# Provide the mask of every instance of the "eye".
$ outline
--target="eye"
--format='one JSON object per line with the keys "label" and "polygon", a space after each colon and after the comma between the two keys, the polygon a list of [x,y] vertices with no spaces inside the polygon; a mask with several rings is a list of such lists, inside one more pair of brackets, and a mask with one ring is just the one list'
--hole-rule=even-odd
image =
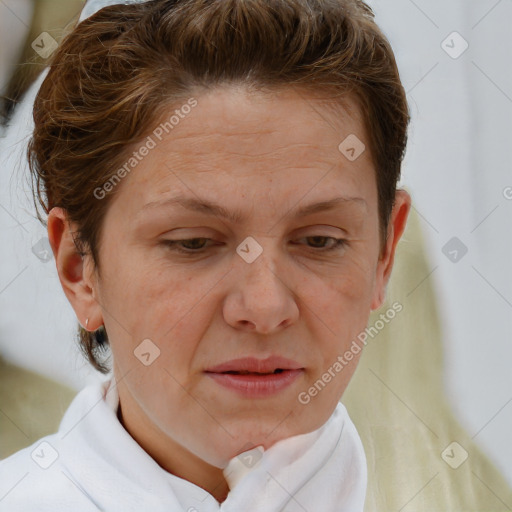
{"label": "eye", "polygon": [[191,238],[193,239],[173,240],[163,240],[162,243],[170,248],[170,249],[179,253],[190,254],[199,253],[205,246],[205,241],[212,240],[207,238]]}
{"label": "eye", "polygon": [[[316,252],[328,252],[336,250],[343,248],[346,244],[346,240],[328,236],[318,235],[306,237],[298,240],[312,240],[313,242],[312,248],[319,250]],[[332,242],[326,248],[325,244],[328,241]]]}

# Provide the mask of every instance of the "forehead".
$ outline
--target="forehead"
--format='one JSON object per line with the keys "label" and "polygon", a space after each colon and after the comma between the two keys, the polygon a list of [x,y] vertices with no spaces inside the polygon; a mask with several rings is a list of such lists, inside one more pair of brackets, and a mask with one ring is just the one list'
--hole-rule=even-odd
{"label": "forehead", "polygon": [[309,189],[319,194],[332,191],[333,186],[342,187],[344,195],[358,195],[368,179],[375,180],[369,151],[364,151],[357,160],[351,161],[340,151],[339,145],[350,136],[354,136],[368,147],[359,109],[353,100],[346,98],[343,105],[290,89],[270,93],[248,92],[245,88],[229,86],[191,95],[198,104],[192,109],[185,109],[170,125],[169,118],[180,110],[179,104],[169,109],[148,133],[155,146],[123,181],[117,196],[131,196],[129,207],[140,212],[148,204],[180,191],[191,197],[203,196],[209,191],[217,197],[227,195],[226,200],[232,201],[234,190],[245,196],[251,195],[255,200],[278,201],[281,196],[295,193],[298,197]]}
{"label": "forehead", "polygon": [[[238,154],[265,156],[258,143],[265,143],[265,149],[285,150],[290,147],[300,145],[330,149],[331,156],[339,157],[337,146],[349,133],[357,133],[361,139],[366,138],[360,111],[353,98],[346,97],[336,101],[323,95],[308,93],[299,89],[281,89],[270,92],[251,91],[241,86],[221,86],[205,93],[198,89],[196,97],[198,106],[189,114],[171,132],[162,136],[178,148],[183,143],[187,145],[194,144],[199,138],[199,144],[209,147],[220,143],[231,149],[229,138],[236,139]],[[163,114],[161,126],[169,117],[169,112]]]}

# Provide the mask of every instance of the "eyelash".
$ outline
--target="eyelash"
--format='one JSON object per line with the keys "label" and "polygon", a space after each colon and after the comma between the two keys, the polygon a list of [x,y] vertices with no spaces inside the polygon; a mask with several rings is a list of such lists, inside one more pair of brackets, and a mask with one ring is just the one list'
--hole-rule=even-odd
{"label": "eyelash", "polygon": [[[196,238],[177,240],[163,240],[163,244],[167,246],[171,250],[179,253],[188,255],[199,254],[205,250],[204,246],[196,250],[190,249],[184,249],[177,244],[185,242],[189,242],[197,240],[211,240],[204,237],[196,237]],[[347,242],[345,239],[339,239],[334,237],[319,235],[315,235],[313,236],[303,237],[303,239],[312,238],[322,238],[335,241],[330,248],[325,249],[323,248],[312,248],[314,252],[325,253],[332,252],[344,248]]]}

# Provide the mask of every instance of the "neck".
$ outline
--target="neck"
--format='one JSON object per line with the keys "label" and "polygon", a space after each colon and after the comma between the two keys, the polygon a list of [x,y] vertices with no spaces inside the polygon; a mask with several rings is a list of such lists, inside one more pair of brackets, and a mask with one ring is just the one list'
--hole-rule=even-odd
{"label": "neck", "polygon": [[221,469],[207,463],[167,436],[161,431],[156,432],[157,427],[149,422],[146,417],[142,415],[142,421],[138,418],[133,418],[123,413],[120,402],[117,415],[120,422],[133,439],[165,470],[200,487],[208,492],[220,503],[224,502],[229,492],[229,487]]}

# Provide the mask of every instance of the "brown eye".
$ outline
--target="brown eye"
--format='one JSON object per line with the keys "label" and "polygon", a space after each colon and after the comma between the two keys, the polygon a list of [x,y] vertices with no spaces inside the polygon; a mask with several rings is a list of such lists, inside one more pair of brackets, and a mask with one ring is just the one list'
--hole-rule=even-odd
{"label": "brown eye", "polygon": [[178,252],[191,254],[198,253],[205,248],[205,242],[211,239],[207,238],[191,238],[193,239],[175,240],[165,240],[161,242],[172,250]]}
{"label": "brown eye", "polygon": [[[312,241],[312,244],[308,243],[308,246],[313,249],[317,249],[319,253],[320,252],[327,252],[342,248],[346,245],[346,240],[327,236],[318,235],[314,236],[305,237],[300,240]],[[329,241],[331,243],[326,246]]]}

